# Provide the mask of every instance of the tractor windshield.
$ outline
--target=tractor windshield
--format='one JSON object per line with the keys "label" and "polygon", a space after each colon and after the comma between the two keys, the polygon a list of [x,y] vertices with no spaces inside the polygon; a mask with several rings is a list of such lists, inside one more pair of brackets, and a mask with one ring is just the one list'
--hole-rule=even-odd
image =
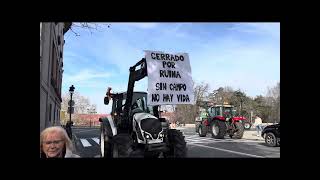
{"label": "tractor windshield", "polygon": [[228,116],[228,117],[233,115],[234,112],[232,107],[224,107],[224,114],[223,112],[224,116]]}
{"label": "tractor windshield", "polygon": [[134,108],[138,108],[145,112],[147,111],[146,103],[145,98],[146,97],[142,97],[142,98],[137,99],[135,104],[134,105],[136,104],[136,107]]}

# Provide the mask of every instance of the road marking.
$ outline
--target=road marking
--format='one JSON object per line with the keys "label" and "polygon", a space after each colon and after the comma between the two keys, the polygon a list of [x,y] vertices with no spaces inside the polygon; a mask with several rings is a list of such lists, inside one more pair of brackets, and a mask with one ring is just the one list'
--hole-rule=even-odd
{"label": "road marking", "polygon": [[86,147],[93,146],[85,139],[80,139],[81,142],[84,147]]}
{"label": "road marking", "polygon": [[90,139],[94,140],[98,145],[100,140],[97,138],[92,138]]}
{"label": "road marking", "polygon": [[264,158],[266,157],[251,154],[245,153],[234,151],[229,150],[220,148],[213,147],[209,146],[203,145],[193,143],[189,143],[195,146],[198,146],[207,148],[214,149],[218,150],[232,153],[236,154],[245,155],[251,157]]}
{"label": "road marking", "polygon": [[187,135],[185,138],[186,142],[189,143],[196,143],[194,142],[201,143],[220,143],[218,142],[224,143],[228,142],[233,143],[231,142],[238,143],[242,143],[240,142],[247,143],[257,143],[265,141],[263,140],[242,139],[231,139],[227,138],[223,139],[215,139],[211,137],[200,137],[196,135]]}

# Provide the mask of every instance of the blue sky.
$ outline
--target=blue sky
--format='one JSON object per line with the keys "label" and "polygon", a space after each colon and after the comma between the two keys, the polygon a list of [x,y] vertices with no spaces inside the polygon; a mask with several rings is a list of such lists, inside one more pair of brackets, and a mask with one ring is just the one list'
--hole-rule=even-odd
{"label": "blue sky", "polygon": [[[267,88],[274,87],[280,80],[280,23],[107,23],[111,25],[110,29],[102,25],[97,30],[93,30],[92,34],[86,29],[74,29],[81,36],[77,36],[69,30],[65,35],[64,56],[64,68],[62,92],[66,94],[72,83],[80,94],[88,97],[91,103],[97,104],[97,113],[110,113],[110,107],[103,104],[103,100],[107,87],[111,86],[114,92],[126,90],[129,73],[129,67],[133,65],[139,60],[144,57],[144,50],[149,50],[162,51],[170,53],[188,53],[190,60],[192,72],[192,77],[195,83],[205,82],[209,84],[211,90],[227,86],[244,91],[249,96],[254,97],[258,95],[266,95]],[[146,91],[147,87],[147,78],[136,83],[135,90],[142,91]]]}

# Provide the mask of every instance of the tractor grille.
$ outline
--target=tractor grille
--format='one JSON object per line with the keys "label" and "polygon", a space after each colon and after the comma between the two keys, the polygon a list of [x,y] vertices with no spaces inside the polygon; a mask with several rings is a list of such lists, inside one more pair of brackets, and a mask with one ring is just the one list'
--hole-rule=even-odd
{"label": "tractor grille", "polygon": [[161,131],[162,129],[161,122],[157,119],[152,118],[148,118],[141,121],[141,128],[145,131],[151,134],[154,140],[155,139],[156,139],[158,135]]}

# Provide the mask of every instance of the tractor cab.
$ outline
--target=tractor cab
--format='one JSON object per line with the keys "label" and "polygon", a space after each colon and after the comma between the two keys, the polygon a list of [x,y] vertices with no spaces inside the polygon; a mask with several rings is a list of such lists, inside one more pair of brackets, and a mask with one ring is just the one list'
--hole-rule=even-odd
{"label": "tractor cab", "polygon": [[[143,113],[148,113],[154,116],[159,118],[159,115],[158,106],[148,106],[147,103],[147,93],[145,92],[133,92],[132,100],[131,105],[131,111],[130,115],[132,116],[134,114],[139,112],[140,113],[145,112]],[[120,116],[122,116],[124,112],[124,108],[126,104],[127,93],[126,92],[122,92],[122,93],[113,94],[113,100],[111,114],[112,118],[115,119],[120,118]]]}
{"label": "tractor cab", "polygon": [[208,110],[210,118],[217,118],[221,120],[227,120],[234,116],[235,114],[233,110],[233,106],[231,105],[216,105],[209,107]]}

